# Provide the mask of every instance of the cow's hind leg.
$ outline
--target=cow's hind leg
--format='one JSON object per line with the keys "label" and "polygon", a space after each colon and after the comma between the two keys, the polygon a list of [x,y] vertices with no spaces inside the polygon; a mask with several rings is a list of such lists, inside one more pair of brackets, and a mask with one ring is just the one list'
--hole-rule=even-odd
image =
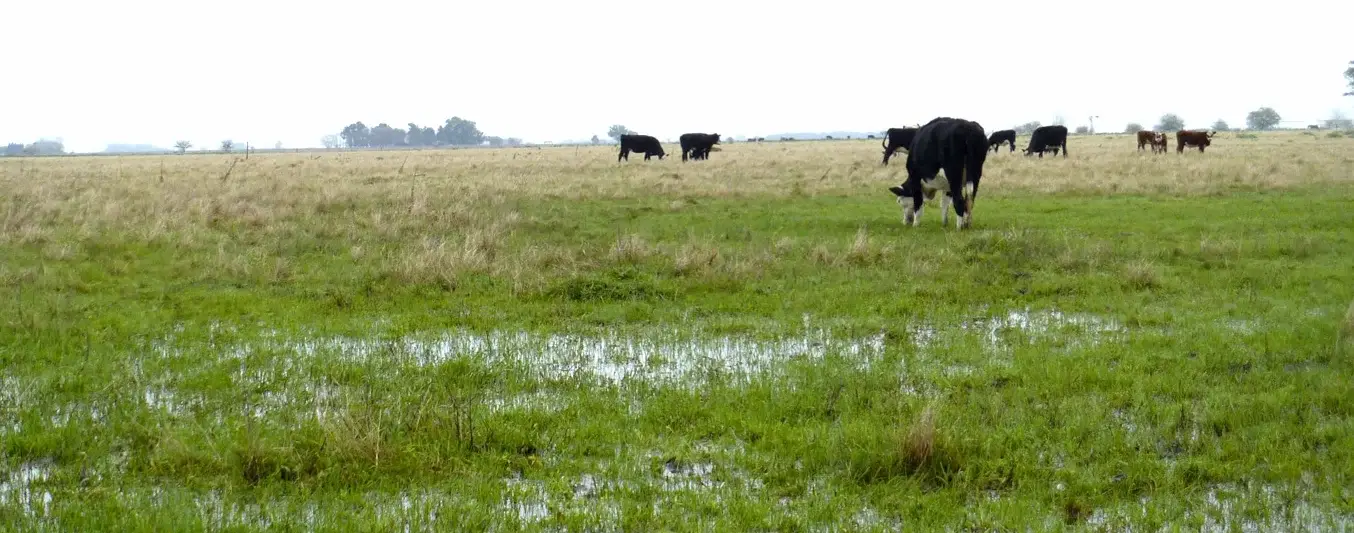
{"label": "cow's hind leg", "polygon": [[945,166],[945,172],[949,187],[948,196],[953,204],[956,214],[956,229],[966,229],[971,223],[971,211],[964,185],[966,181],[965,166],[962,161],[957,164]]}

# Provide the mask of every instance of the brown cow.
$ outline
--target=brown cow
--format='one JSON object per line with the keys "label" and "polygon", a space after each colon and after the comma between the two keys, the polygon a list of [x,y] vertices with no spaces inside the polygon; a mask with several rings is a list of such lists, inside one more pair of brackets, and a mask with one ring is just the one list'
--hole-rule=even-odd
{"label": "brown cow", "polygon": [[1152,152],[1156,152],[1156,131],[1146,130],[1141,130],[1137,135],[1137,152],[1143,152],[1144,147],[1148,145],[1152,145]]}
{"label": "brown cow", "polygon": [[1166,136],[1162,133],[1145,130],[1137,132],[1138,150],[1143,150],[1146,146],[1150,145],[1153,153],[1163,153],[1167,150],[1166,143]]}
{"label": "brown cow", "polygon": [[1205,151],[1205,147],[1211,145],[1211,138],[1217,132],[1181,130],[1176,133],[1177,141],[1177,153],[1181,153],[1185,150],[1186,146],[1196,146],[1201,153]]}

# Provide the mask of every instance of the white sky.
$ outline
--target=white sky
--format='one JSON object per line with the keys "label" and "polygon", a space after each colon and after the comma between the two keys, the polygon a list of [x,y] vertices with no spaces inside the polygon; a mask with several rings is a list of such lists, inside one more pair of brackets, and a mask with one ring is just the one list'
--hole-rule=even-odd
{"label": "white sky", "polygon": [[0,13],[0,47],[6,58],[0,79],[0,142],[63,137],[69,150],[98,151],[110,143],[150,143],[169,148],[177,138],[212,146],[227,138],[262,146],[312,147],[350,122],[435,125],[454,115],[476,121],[486,134],[537,141],[587,138],[616,123],[665,139],[689,130],[744,135],[836,130],[878,131],[947,115],[977,120],[989,131],[1062,115],[1071,128],[1098,114],[1097,130],[1118,130],[1131,120],[1150,127],[1166,112],[1178,113],[1190,127],[1206,127],[1219,117],[1238,127],[1257,106],[1272,106],[1287,120],[1318,122],[1338,108],[1354,116],[1342,73],[1354,56],[1348,37],[1354,2],[1336,0],[1238,3],[1211,0],[1110,2],[1045,0],[804,2],[747,0],[649,2],[633,0],[386,1],[348,4],[302,0],[52,1],[10,1]]}

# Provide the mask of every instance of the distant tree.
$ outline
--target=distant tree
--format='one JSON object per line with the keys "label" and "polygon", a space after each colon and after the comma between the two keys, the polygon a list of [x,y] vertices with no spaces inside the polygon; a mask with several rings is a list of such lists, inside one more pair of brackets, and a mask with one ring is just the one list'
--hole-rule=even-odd
{"label": "distant tree", "polygon": [[[723,142],[728,143],[733,143],[735,142],[734,137],[730,136],[727,136]],[[850,136],[848,136],[847,139],[850,139]]]}
{"label": "distant tree", "polygon": [[385,123],[381,123],[370,129],[370,146],[383,147],[388,147],[403,146],[406,140],[407,134],[403,129],[392,127]]}
{"label": "distant tree", "polygon": [[608,130],[607,135],[614,140],[619,141],[622,135],[635,133],[622,125],[612,125]]}
{"label": "distant tree", "polygon": [[1344,75],[1347,80],[1348,86],[1352,91],[1344,94],[1344,96],[1354,96],[1354,61],[1350,61],[1350,66],[1344,73]]}
{"label": "distant tree", "polygon": [[513,138],[511,137],[506,139],[506,144],[509,146],[519,146],[523,144],[522,139],[518,138]]}
{"label": "distant tree", "polygon": [[19,143],[8,143],[6,150],[4,155],[9,156],[18,156],[23,154],[24,146]]}
{"label": "distant tree", "polygon": [[601,140],[597,135],[593,135],[591,138],[591,143],[596,144],[600,144]]}
{"label": "distant tree", "polygon": [[174,145],[179,154],[184,154],[188,149],[192,147],[192,143],[188,141],[184,140],[179,140],[181,141],[176,141],[175,145]]}
{"label": "distant tree", "polygon": [[227,139],[222,141],[220,145],[221,151],[226,152],[231,152],[234,146],[234,144],[232,140]]}
{"label": "distant tree", "polygon": [[1267,107],[1263,107],[1249,113],[1246,120],[1248,128],[1259,130],[1268,130],[1279,124],[1281,120],[1281,116],[1274,109]]}
{"label": "distant tree", "polygon": [[456,117],[452,117],[439,127],[436,133],[437,140],[443,145],[481,145],[484,140],[484,134],[477,127],[475,122]]}
{"label": "distant tree", "polygon": [[1180,131],[1184,129],[1185,125],[1184,121],[1178,115],[1171,113],[1167,113],[1162,116],[1159,123],[1154,128],[1159,131],[1170,132]]}
{"label": "distant tree", "polygon": [[323,147],[327,149],[331,149],[336,148],[340,146],[339,135],[330,134],[328,135],[322,136],[321,141]]}
{"label": "distant tree", "polygon": [[423,134],[423,128],[411,122],[407,124],[408,128],[405,132],[404,144],[408,146],[426,146]]}
{"label": "distant tree", "polygon": [[1074,133],[1080,135],[1089,134],[1089,126],[1079,126],[1075,128]]}
{"label": "distant tree", "polygon": [[496,147],[500,147],[504,145],[505,139],[501,137],[495,136],[486,136],[483,141],[487,142],[490,146]]}
{"label": "distant tree", "polygon": [[1065,121],[1063,116],[1061,115],[1056,115],[1052,123],[1054,125],[1065,125]]}
{"label": "distant tree", "polygon": [[1014,128],[1018,134],[1027,135],[1032,133],[1036,129],[1042,125],[1037,121],[1033,121],[1018,126]]}
{"label": "distant tree", "polygon": [[282,150],[283,148],[283,144],[280,140],[275,143],[274,149],[277,150]]}
{"label": "distant tree", "polygon": [[1131,134],[1135,134],[1140,131],[1144,129],[1141,124],[1137,123],[1128,123],[1124,131],[1126,133]]}
{"label": "distant tree", "polygon": [[1330,117],[1325,122],[1325,127],[1328,129],[1354,129],[1354,120],[1352,120],[1339,110],[1333,110]]}
{"label": "distant tree", "polygon": [[1212,125],[1212,130],[1221,132],[1230,130],[1228,123],[1221,119],[1219,119]]}
{"label": "distant tree", "polygon": [[54,140],[42,139],[23,147],[22,153],[28,155],[57,155],[65,153],[63,141],[59,140]]}
{"label": "distant tree", "polygon": [[347,147],[354,148],[370,146],[370,129],[360,121],[343,128],[339,135],[343,140]]}

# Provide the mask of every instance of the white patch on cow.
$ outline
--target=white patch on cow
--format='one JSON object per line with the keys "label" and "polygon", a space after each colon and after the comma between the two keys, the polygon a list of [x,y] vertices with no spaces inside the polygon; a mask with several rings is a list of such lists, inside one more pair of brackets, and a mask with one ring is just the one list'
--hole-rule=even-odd
{"label": "white patch on cow", "polygon": [[948,223],[948,215],[950,210],[951,198],[945,195],[942,195],[940,203],[941,205],[940,209],[942,210],[942,227]]}
{"label": "white patch on cow", "polygon": [[922,213],[924,209],[924,203],[922,207],[918,207],[914,211],[910,205],[906,208],[904,216],[904,223],[913,226],[919,226]]}
{"label": "white patch on cow", "polygon": [[956,225],[957,229],[963,229],[968,228],[971,224],[972,215],[972,211],[968,211],[962,216],[956,217]]}

